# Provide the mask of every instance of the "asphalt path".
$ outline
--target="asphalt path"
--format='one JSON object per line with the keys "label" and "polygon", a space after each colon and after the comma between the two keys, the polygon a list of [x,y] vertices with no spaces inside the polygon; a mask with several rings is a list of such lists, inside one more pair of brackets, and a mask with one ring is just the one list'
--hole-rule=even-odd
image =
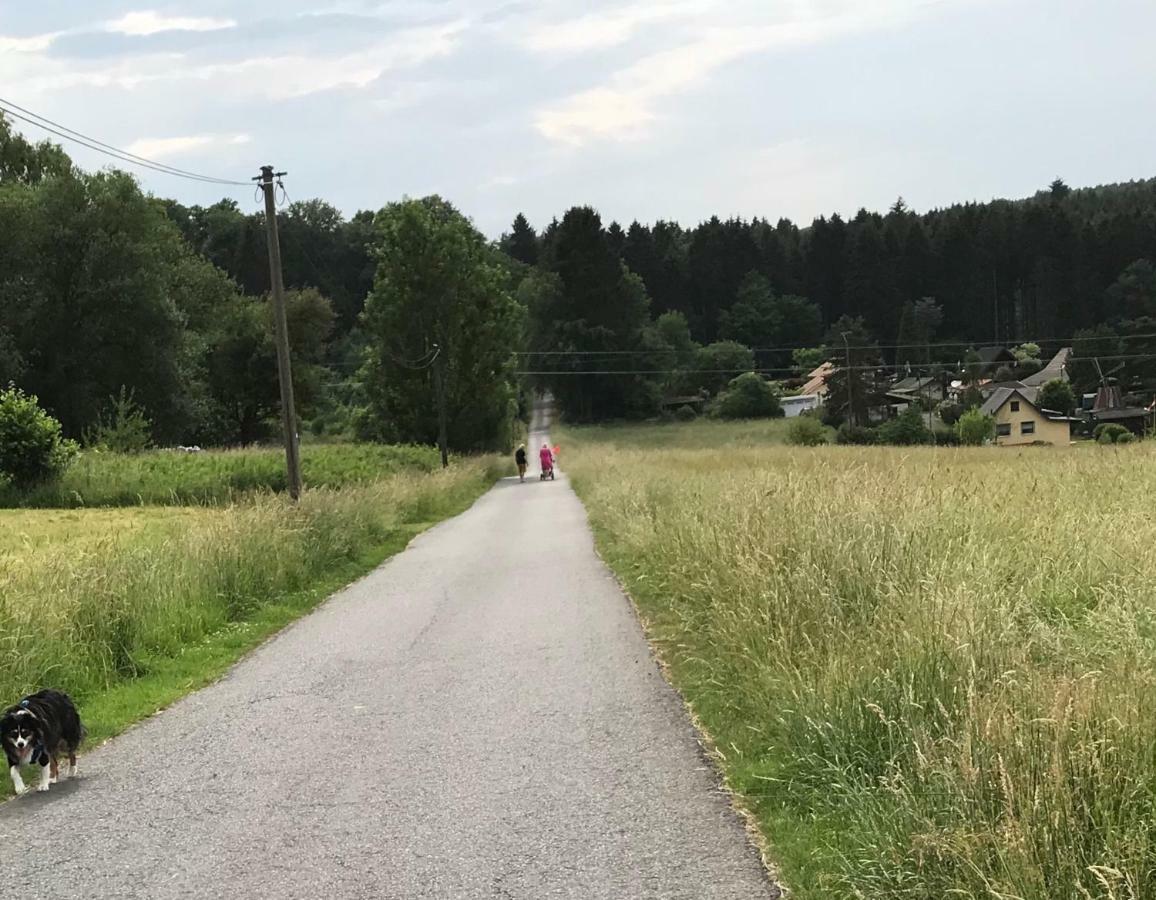
{"label": "asphalt path", "polygon": [[188,897],[279,898],[763,898],[777,896],[697,741],[685,709],[659,673],[628,601],[596,555],[583,508],[564,478],[539,483],[535,464],[544,434],[530,436],[531,476],[503,481],[464,514],[419,536],[410,547],[248,656],[222,679],[80,759],[80,777],[0,805],[0,896],[38,898]]}

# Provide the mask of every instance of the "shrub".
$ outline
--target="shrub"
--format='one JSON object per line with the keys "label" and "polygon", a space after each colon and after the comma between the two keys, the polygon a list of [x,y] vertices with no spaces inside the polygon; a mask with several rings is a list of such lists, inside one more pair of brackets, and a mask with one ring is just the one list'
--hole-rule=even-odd
{"label": "shrub", "polygon": [[876,443],[876,434],[874,429],[845,422],[838,429],[836,433],[836,443],[846,445],[870,445]]}
{"label": "shrub", "polygon": [[1118,435],[1115,439],[1115,444],[1126,444],[1134,441],[1134,435],[1130,432],[1126,432]]}
{"label": "shrub", "polygon": [[954,428],[933,428],[934,443],[939,446],[957,446],[963,443]]}
{"label": "shrub", "polygon": [[37,397],[27,394],[11,385],[7,390],[0,391],[0,476],[21,488],[52,480],[62,474],[75,457],[77,450],[75,442],[62,438],[60,423],[39,406]]}
{"label": "shrub", "polygon": [[995,433],[995,423],[992,417],[984,414],[978,409],[970,409],[962,415],[956,425],[956,432],[962,445],[978,446],[991,439]]}
{"label": "shrub", "polygon": [[1130,434],[1127,428],[1116,423],[1103,423],[1096,426],[1093,432],[1093,437],[1099,442],[1103,444],[1115,443],[1123,434]]}
{"label": "shrub", "polygon": [[897,417],[886,422],[879,426],[877,433],[878,441],[884,444],[906,446],[929,443],[931,435],[924,422],[923,413],[913,404]]}
{"label": "shrub", "polygon": [[788,429],[787,438],[788,443],[801,446],[818,446],[827,442],[826,428],[816,419],[808,416],[800,416],[792,421]]}
{"label": "shrub", "polygon": [[132,392],[122,386],[119,394],[110,397],[105,411],[101,413],[95,425],[84,434],[85,445],[119,453],[138,453],[150,448],[152,424],[141,407],[136,403]]}
{"label": "shrub", "polygon": [[746,419],[780,417],[784,414],[776,391],[760,374],[748,372],[733,379],[718,400],[716,408],[717,414],[723,419]]}
{"label": "shrub", "polygon": [[688,405],[682,405],[675,410],[674,415],[677,420],[683,422],[692,421],[696,419],[698,415],[694,408]]}

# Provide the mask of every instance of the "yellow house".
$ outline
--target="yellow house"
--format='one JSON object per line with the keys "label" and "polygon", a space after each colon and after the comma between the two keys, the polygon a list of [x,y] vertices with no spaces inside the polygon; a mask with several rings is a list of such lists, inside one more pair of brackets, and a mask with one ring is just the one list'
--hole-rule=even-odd
{"label": "yellow house", "polygon": [[1068,445],[1070,441],[1070,420],[1060,414],[1039,409],[1035,403],[1037,391],[1033,388],[1002,387],[995,390],[981,408],[982,413],[994,417],[996,428],[995,444],[1002,446],[1009,446],[1042,443],[1052,445]]}

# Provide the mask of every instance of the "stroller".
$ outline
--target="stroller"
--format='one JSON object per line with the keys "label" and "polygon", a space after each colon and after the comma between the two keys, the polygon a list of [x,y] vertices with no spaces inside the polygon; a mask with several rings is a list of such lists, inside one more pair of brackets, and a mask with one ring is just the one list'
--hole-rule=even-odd
{"label": "stroller", "polygon": [[540,465],[541,469],[540,476],[541,481],[555,479],[554,463],[554,459],[553,455],[548,448],[544,448],[540,453]]}

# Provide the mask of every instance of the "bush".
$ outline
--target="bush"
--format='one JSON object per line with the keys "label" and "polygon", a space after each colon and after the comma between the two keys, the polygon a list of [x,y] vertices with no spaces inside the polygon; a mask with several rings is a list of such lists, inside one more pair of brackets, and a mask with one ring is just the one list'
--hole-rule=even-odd
{"label": "bush", "polygon": [[935,428],[933,431],[933,443],[939,446],[959,446],[962,442],[957,432],[952,428]]}
{"label": "bush", "polygon": [[138,453],[150,448],[152,424],[140,406],[136,403],[132,392],[122,386],[119,394],[110,398],[105,411],[99,417],[95,425],[84,434],[84,442],[88,446],[119,453]]}
{"label": "bush", "polygon": [[1130,432],[1126,432],[1115,437],[1115,444],[1126,444],[1134,441],[1134,435]]}
{"label": "bush", "polygon": [[1093,432],[1093,436],[1100,444],[1109,444],[1117,442],[1120,437],[1125,434],[1130,434],[1127,428],[1116,423],[1103,423],[1096,426]]}
{"label": "bush", "polygon": [[75,443],[62,437],[60,423],[41,408],[36,397],[11,386],[6,390],[0,391],[0,476],[20,488],[53,480],[64,472],[75,457],[78,448]]}
{"label": "bush", "polygon": [[931,435],[924,422],[923,413],[913,404],[897,417],[884,423],[878,428],[877,435],[878,441],[883,444],[905,446],[924,444],[929,443]]}
{"label": "bush", "polygon": [[788,443],[801,446],[816,446],[827,443],[827,436],[826,429],[817,419],[807,416],[800,416],[792,421],[788,429],[787,438]]}
{"label": "bush", "polygon": [[784,414],[776,391],[760,374],[749,372],[732,379],[726,390],[718,399],[716,407],[717,414],[723,419],[746,419],[780,417]]}
{"label": "bush", "polygon": [[979,388],[974,385],[970,385],[962,393],[960,399],[964,410],[981,407],[984,401],[984,397]]}
{"label": "bush", "polygon": [[682,405],[675,410],[674,415],[675,419],[683,422],[692,421],[696,419],[698,415],[694,408],[688,405]]}
{"label": "bush", "polygon": [[994,437],[995,431],[995,423],[992,417],[984,414],[978,409],[970,409],[962,415],[956,425],[956,432],[962,445],[979,446]]}
{"label": "bush", "polygon": [[876,443],[876,434],[874,429],[868,427],[855,425],[846,422],[838,428],[836,435],[836,443],[846,445],[870,445]]}

